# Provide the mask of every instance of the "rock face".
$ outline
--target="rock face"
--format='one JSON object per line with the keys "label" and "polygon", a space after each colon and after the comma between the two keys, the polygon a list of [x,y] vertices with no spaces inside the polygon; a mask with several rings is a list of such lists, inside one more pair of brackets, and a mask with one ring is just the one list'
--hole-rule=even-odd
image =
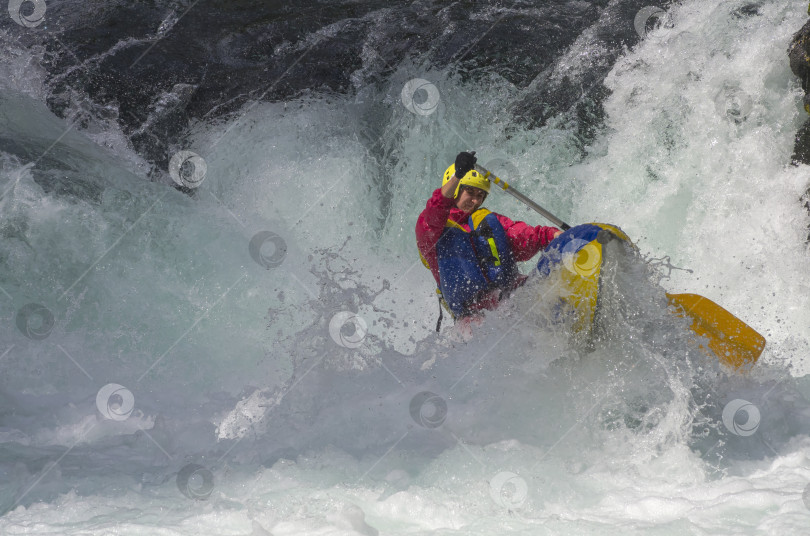
{"label": "rock face", "polygon": [[[805,93],[803,104],[806,111],[810,114],[810,20],[792,37],[788,52],[789,62],[792,72],[800,79],[802,87]],[[810,164],[810,118],[805,121],[796,134],[792,159],[793,165]],[[800,199],[806,209],[810,212],[810,187]],[[810,232],[807,239],[810,241]]]}
{"label": "rock face", "polygon": [[[788,49],[789,64],[792,71],[799,79],[805,94],[805,110],[810,104],[810,99],[808,99],[808,91],[810,87],[810,50],[810,20],[793,36]],[[810,120],[799,129],[796,135],[792,160],[794,164],[805,164],[810,163]]]}
{"label": "rock face", "polygon": [[[46,70],[47,104],[52,111],[86,128],[95,121],[117,121],[137,152],[164,175],[171,149],[176,149],[191,121],[229,116],[251,100],[283,101],[309,92],[350,94],[369,86],[383,87],[403,61],[440,69],[455,67],[464,78],[483,72],[496,74],[526,93],[512,111],[516,120],[538,125],[561,113],[570,113],[580,124],[580,135],[587,139],[601,118],[601,102],[605,94],[601,81],[625,46],[632,45],[639,39],[633,28],[633,16],[645,2],[633,0],[610,6],[608,1],[577,2],[548,0],[503,6],[442,0],[391,3],[382,0],[313,2],[183,0],[91,3],[70,0],[49,4],[42,25],[28,29],[7,19],[0,23],[17,42],[29,47],[43,47],[42,64]],[[582,68],[560,68],[554,64],[586,31],[595,51]]]}

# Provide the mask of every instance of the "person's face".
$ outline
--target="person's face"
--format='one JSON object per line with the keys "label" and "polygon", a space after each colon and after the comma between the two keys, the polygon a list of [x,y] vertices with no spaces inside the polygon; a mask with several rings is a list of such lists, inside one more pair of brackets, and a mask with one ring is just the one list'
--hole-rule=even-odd
{"label": "person's face", "polygon": [[476,209],[481,206],[487,195],[487,192],[478,188],[467,186],[462,186],[456,201],[456,207],[467,213],[471,213]]}

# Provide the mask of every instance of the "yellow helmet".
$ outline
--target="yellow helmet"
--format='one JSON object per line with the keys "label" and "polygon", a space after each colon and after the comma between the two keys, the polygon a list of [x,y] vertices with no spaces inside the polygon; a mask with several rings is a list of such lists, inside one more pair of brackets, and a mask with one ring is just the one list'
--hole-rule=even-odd
{"label": "yellow helmet", "polygon": [[[473,169],[466,174],[459,182],[459,184],[454,193],[454,199],[458,197],[459,191],[461,186],[468,186],[478,188],[485,191],[488,194],[490,190],[490,180],[482,175],[477,171]],[[447,183],[455,174],[455,164],[451,164],[444,173],[443,185]]]}

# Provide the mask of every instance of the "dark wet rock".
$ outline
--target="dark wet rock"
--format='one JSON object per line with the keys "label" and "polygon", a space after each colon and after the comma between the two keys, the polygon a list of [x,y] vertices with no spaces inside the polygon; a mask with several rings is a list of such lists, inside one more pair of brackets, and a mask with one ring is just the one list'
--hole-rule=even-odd
{"label": "dark wet rock", "polygon": [[759,2],[751,2],[744,5],[734,10],[732,13],[735,17],[741,19],[760,15],[760,9],[763,5]]}
{"label": "dark wet rock", "polygon": [[[503,4],[446,1],[387,2],[383,1],[279,2],[201,0],[89,3],[72,0],[48,5],[47,24],[37,30],[10,28],[33,46],[39,41],[46,47],[44,66],[48,72],[48,107],[82,128],[93,118],[118,122],[137,152],[164,174],[172,151],[178,148],[192,120],[226,117],[239,111],[247,102],[288,100],[311,92],[351,94],[369,86],[384,88],[402,61],[441,68],[455,67],[462,78],[471,79],[483,72],[496,73],[526,93],[512,111],[516,122],[540,126],[557,114],[568,114],[579,123],[578,131],[584,143],[591,138],[602,119],[601,102],[607,94],[601,82],[623,49],[638,42],[632,20],[645,1],[629,0],[616,6],[605,0],[573,2],[569,0],[521,1]],[[589,68],[549,78],[557,60],[591,26],[594,58]]]}

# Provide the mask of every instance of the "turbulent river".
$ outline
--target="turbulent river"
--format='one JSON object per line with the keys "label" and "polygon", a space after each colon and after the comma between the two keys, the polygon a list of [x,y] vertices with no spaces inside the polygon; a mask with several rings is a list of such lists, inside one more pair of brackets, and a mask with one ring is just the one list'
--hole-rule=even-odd
{"label": "turbulent river", "polygon": [[[632,0],[475,2],[200,2],[94,3],[12,0],[0,20],[0,318],[0,534],[81,535],[205,535],[810,534],[810,288],[806,281],[810,216],[800,200],[808,187],[808,167],[790,164],[794,135],[805,118],[799,81],[791,74],[785,49],[807,17],[804,4],[772,1],[694,0],[655,4]],[[439,335],[433,279],[419,260],[414,238],[415,219],[458,151],[471,149],[484,164],[569,223],[608,222],[622,227],[640,249],[613,281],[620,300],[605,334],[588,344],[555,316],[548,282],[534,278],[464,340],[448,319]],[[758,363],[747,373],[732,372],[697,348],[686,324],[666,308],[663,292],[697,292],[720,304],[763,334],[769,341]],[[547,222],[508,196],[491,193],[487,208],[536,225]]]}

